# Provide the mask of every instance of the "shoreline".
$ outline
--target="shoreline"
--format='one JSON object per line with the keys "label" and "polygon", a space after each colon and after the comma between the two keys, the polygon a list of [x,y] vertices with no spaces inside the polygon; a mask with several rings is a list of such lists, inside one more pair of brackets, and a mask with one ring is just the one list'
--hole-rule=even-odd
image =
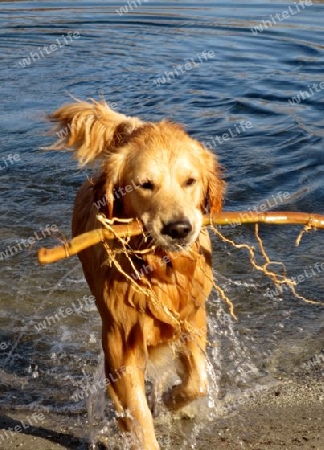
{"label": "shoreline", "polygon": [[[226,416],[221,416],[209,423],[204,425],[196,439],[197,443],[197,450],[223,449],[234,450],[244,449],[257,450],[295,450],[323,450],[324,446],[324,381],[322,376],[314,380],[306,378],[281,382],[256,396],[253,394],[249,400],[246,396],[244,404],[237,403],[236,409]],[[67,415],[47,413],[41,424],[32,426],[20,432],[10,433],[10,437],[4,440],[0,438],[0,449],[13,450],[19,448],[34,450],[59,450],[63,449],[84,450],[88,448],[89,444],[85,430],[88,425],[86,415]],[[26,418],[26,412],[7,409],[0,409],[0,435],[18,425]],[[182,427],[182,432],[186,429],[191,430],[193,420],[179,420],[173,419],[168,449],[179,449],[184,445],[183,438],[177,429]],[[112,444],[113,437],[107,439],[109,449],[120,450],[120,445]]]}

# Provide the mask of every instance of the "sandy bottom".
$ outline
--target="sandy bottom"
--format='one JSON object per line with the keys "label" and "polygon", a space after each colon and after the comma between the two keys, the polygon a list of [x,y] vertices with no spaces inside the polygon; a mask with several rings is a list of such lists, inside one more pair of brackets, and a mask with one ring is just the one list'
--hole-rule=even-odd
{"label": "sandy bottom", "polygon": [[[324,450],[324,383],[322,378],[315,380],[281,382],[258,398],[254,397],[247,401],[228,416],[223,416],[207,424],[197,438],[196,450],[220,450],[224,449],[233,450],[251,449],[256,450],[288,450],[292,449],[317,450]],[[70,417],[47,414],[40,426],[31,427],[21,432],[12,434],[7,430],[20,424],[26,418],[26,413],[3,409],[0,413],[0,435],[6,436],[5,441],[0,437],[0,447],[7,450],[22,449],[32,450],[87,449],[89,445],[84,433],[86,421],[85,417]],[[171,436],[171,445],[167,448],[178,449],[184,444],[182,439],[176,431]],[[186,424],[181,429],[192,428],[194,420],[186,420]],[[107,445],[107,449],[116,449],[112,443]],[[175,431],[177,426],[175,421]]]}

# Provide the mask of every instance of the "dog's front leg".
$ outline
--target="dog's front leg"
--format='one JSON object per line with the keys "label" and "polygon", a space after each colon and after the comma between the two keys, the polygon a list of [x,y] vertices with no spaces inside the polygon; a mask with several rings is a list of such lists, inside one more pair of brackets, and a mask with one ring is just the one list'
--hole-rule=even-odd
{"label": "dog's front leg", "polygon": [[116,333],[112,335],[108,333],[103,338],[103,344],[105,356],[105,368],[108,392],[114,404],[119,416],[119,425],[122,431],[131,433],[132,444],[131,450],[159,450],[159,445],[156,439],[155,434],[152,415],[147,403],[145,392],[144,376],[145,358],[140,356],[140,352],[133,349],[126,352],[121,339],[116,339]]}
{"label": "dog's front leg", "polygon": [[[170,391],[166,393],[164,397],[165,404],[171,411],[176,411],[182,408],[192,401],[206,395],[208,391],[208,380],[205,351],[206,347],[206,331],[205,310],[201,309],[196,315],[197,322],[192,323],[193,326],[202,331],[199,335],[195,334],[184,334],[183,350],[180,356],[180,360],[183,366],[183,371],[180,375],[182,379],[182,384],[173,386]],[[199,327],[196,326],[198,321]]]}

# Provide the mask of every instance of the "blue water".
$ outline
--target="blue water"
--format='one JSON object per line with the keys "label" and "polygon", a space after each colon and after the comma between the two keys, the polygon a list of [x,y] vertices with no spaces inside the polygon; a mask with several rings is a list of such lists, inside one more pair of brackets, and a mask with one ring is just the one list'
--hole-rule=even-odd
{"label": "blue water", "polygon": [[[0,126],[1,147],[0,154],[0,252],[20,243],[21,250],[0,261],[0,329],[1,379],[0,402],[3,406],[24,408],[36,405],[46,405],[56,410],[83,411],[85,404],[72,402],[71,396],[96,367],[100,343],[100,320],[93,305],[38,331],[35,325],[89,293],[77,258],[41,268],[37,263],[36,248],[57,243],[53,238],[39,238],[47,225],[59,227],[63,237],[69,237],[72,206],[76,191],[90,170],[80,170],[68,153],[44,152],[39,148],[52,143],[44,117],[71,97],[104,99],[121,112],[151,121],[169,118],[185,125],[190,134],[203,142],[211,142],[223,167],[227,187],[225,209],[239,211],[264,205],[284,210],[324,213],[323,92],[324,46],[323,4],[316,2],[297,13],[293,2],[259,1],[192,1],[149,1],[121,16],[116,11],[123,3],[98,1],[52,2],[0,2],[0,79],[1,93]],[[213,294],[209,307],[214,339],[220,340],[220,380],[224,393],[253,384],[253,378],[240,376],[247,360],[256,368],[259,382],[282,376],[291,377],[300,369],[302,362],[320,352],[324,340],[323,307],[303,303],[287,291],[271,298],[265,294],[274,287],[269,279],[252,269],[247,255],[213,238],[215,271],[218,283],[224,288],[235,305],[239,320],[231,331],[217,321],[219,310],[217,295]],[[261,235],[272,259],[284,261],[291,276],[305,275],[305,280],[296,287],[303,295],[323,301],[323,269],[315,270],[315,264],[324,262],[324,231],[307,233],[298,249],[293,243],[300,229],[296,227],[261,227]],[[253,239],[253,229],[248,226],[221,230],[233,239],[250,243]],[[259,32],[250,29],[286,11],[295,13]],[[176,75],[178,64],[183,66],[193,59],[200,64]],[[37,242],[29,248],[22,241],[34,236]],[[157,78],[168,76],[170,81],[158,85]],[[230,131],[236,136],[224,139]],[[240,125],[242,121],[250,124],[249,128]]]}

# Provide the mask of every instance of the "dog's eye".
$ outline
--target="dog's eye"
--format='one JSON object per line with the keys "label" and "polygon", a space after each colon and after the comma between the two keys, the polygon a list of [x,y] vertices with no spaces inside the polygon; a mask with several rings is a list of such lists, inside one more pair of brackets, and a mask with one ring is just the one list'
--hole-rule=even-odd
{"label": "dog's eye", "polygon": [[140,187],[143,189],[147,190],[151,190],[153,191],[155,187],[154,183],[150,181],[147,181],[143,183],[140,183]]}
{"label": "dog's eye", "polygon": [[196,183],[196,179],[192,178],[190,178],[186,181],[185,186],[190,186],[195,184]]}

